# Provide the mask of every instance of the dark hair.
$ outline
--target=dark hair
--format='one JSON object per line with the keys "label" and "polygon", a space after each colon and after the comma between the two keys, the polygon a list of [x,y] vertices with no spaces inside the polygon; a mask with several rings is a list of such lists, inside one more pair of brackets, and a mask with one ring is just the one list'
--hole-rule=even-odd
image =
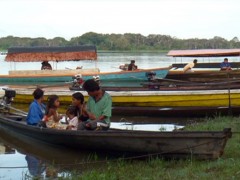
{"label": "dark hair", "polygon": [[197,59],[193,59],[195,60],[192,62],[197,63]]}
{"label": "dark hair", "polygon": [[66,114],[67,114],[75,115],[75,117],[77,113],[76,112],[76,107],[72,106],[69,106],[66,112]]}
{"label": "dark hair", "polygon": [[72,97],[80,101],[81,103],[82,105],[84,101],[84,97],[82,93],[78,92],[77,92],[73,94],[72,93]]}
{"label": "dark hair", "polygon": [[89,79],[85,81],[83,85],[83,89],[87,91],[87,92],[91,92],[98,91],[100,88],[99,84],[94,80],[93,79]]}
{"label": "dark hair", "polygon": [[34,90],[36,91],[33,92],[34,99],[38,99],[37,100],[41,98],[42,96],[43,98],[44,92],[42,89],[38,88]]}
{"label": "dark hair", "polygon": [[56,108],[54,104],[54,103],[59,97],[56,95],[50,95],[47,99],[46,114],[48,114],[50,108]]}
{"label": "dark hair", "polygon": [[224,60],[228,60],[228,58],[224,58]]}

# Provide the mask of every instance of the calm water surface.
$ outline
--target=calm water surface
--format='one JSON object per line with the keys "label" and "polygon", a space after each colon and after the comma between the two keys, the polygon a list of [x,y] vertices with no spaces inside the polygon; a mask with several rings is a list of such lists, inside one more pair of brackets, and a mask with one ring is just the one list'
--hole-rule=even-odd
{"label": "calm water surface", "polygon": [[[106,155],[93,152],[81,152],[63,148],[64,147],[56,147],[37,142],[33,142],[23,138],[14,137],[0,130],[0,179],[31,179],[31,177],[36,176],[46,177],[51,175],[54,176],[66,176],[69,174],[69,170],[75,170],[81,172],[95,168],[104,168],[105,166],[104,160],[106,159],[117,158],[115,157],[110,157]],[[175,59],[170,57],[166,57],[165,54],[157,53],[98,53],[98,62],[88,61],[72,62],[70,61],[66,62],[52,63],[51,61],[53,67],[59,69],[65,69],[67,68],[74,69],[78,66],[83,66],[83,68],[93,68],[98,67],[102,72],[115,71],[119,71],[118,67],[122,64],[129,63],[133,58],[140,69],[147,68],[165,67],[175,63],[187,62],[192,61],[192,58],[182,59]],[[41,69],[41,62],[19,63],[10,63],[4,61],[5,56],[0,56],[0,74],[8,74],[9,70],[25,70]],[[131,122],[150,122],[155,123],[157,122],[168,123],[172,122],[182,124],[178,122],[186,123],[187,119],[181,120],[179,118],[175,119],[167,119],[159,117],[139,117],[113,116],[112,121],[118,121],[123,118]],[[223,58],[204,59],[198,58],[199,62],[205,62],[212,61],[221,62]],[[239,61],[239,58],[233,58],[229,57],[229,61]],[[28,107],[20,105],[20,108],[26,111]],[[100,161],[102,162],[95,162]]]}
{"label": "calm water surface", "polygon": [[6,132],[0,131],[0,179],[31,179],[31,177],[41,176],[42,177],[61,177],[70,175],[70,171],[74,170],[80,173],[84,171],[98,168],[105,166],[106,155],[93,152],[89,152],[77,151],[74,150],[42,143],[42,142],[35,141],[25,138],[20,138],[16,136],[13,136]]}
{"label": "calm water surface", "polygon": [[[98,61],[65,61],[56,63],[50,62],[53,68],[58,69],[68,69],[66,68],[74,69],[78,66],[83,66],[83,68],[93,68],[98,67],[101,72],[119,71],[119,65],[123,64],[128,63],[133,59],[136,61],[136,65],[141,69],[151,68],[164,67],[170,66],[171,64],[176,63],[189,62],[193,60],[193,58],[175,58],[169,57],[162,53],[98,53]],[[15,63],[5,62],[4,60],[5,56],[1,55],[0,58],[1,70],[1,74],[8,74],[8,70],[40,70],[41,66],[41,62],[33,62]],[[197,58],[199,62],[222,62],[223,58],[213,57],[215,58]],[[240,57],[228,57],[230,62],[239,61]]]}
{"label": "calm water surface", "polygon": [[[78,66],[83,66],[83,68],[99,68],[101,72],[118,71],[120,71],[118,66],[122,64],[129,63],[131,59],[135,59],[138,66],[138,68],[152,68],[169,66],[171,63],[172,58],[170,57],[166,57],[165,54],[157,53],[98,53],[98,60],[96,61],[65,61],[56,63],[52,62],[50,62],[50,63],[54,69],[68,69],[66,68],[74,69]],[[5,56],[0,56],[1,69],[1,73],[0,74],[8,74],[9,69],[10,70],[40,70],[41,68],[41,62],[27,62],[15,63],[5,62],[4,60]]]}

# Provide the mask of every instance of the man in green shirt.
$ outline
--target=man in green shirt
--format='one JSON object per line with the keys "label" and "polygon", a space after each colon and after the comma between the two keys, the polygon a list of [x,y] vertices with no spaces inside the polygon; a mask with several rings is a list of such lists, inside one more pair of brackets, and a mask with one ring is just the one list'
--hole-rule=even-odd
{"label": "man in green shirt", "polygon": [[112,101],[111,97],[108,93],[101,89],[98,83],[92,79],[88,79],[90,80],[85,81],[83,85],[83,89],[87,91],[89,96],[86,106],[83,111],[83,115],[89,118],[88,119],[88,120],[84,122],[81,122],[78,127],[78,130],[83,130],[85,129],[94,130],[100,127],[103,129],[108,129],[110,126],[110,119],[112,112]]}

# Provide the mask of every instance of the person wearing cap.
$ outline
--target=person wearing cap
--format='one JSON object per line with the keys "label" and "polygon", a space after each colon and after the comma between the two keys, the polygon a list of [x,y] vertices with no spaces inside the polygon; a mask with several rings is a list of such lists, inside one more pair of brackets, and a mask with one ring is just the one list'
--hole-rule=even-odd
{"label": "person wearing cap", "polygon": [[186,65],[185,66],[183,69],[183,71],[184,73],[189,72],[195,72],[191,69],[197,64],[197,59],[194,59],[193,62],[191,62]]}
{"label": "person wearing cap", "polygon": [[128,71],[133,71],[137,69],[137,66],[135,64],[135,60],[131,60],[131,62],[128,66]]}
{"label": "person wearing cap", "polygon": [[228,63],[228,58],[224,58],[224,60],[220,65],[221,70],[231,70],[231,66],[229,62]]}

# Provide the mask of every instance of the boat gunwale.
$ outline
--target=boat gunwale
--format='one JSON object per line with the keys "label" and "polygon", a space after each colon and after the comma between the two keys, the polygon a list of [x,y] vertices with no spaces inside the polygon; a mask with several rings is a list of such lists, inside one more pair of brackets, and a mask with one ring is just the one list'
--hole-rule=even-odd
{"label": "boat gunwale", "polygon": [[156,132],[146,131],[141,131],[119,130],[109,130],[105,131],[101,130],[97,131],[84,131],[76,130],[78,131],[68,130],[62,130],[47,128],[43,128],[35,126],[28,125],[21,121],[16,121],[8,118],[0,117],[0,123],[1,121],[0,127],[2,126],[1,124],[3,123],[8,126],[13,125],[14,125],[13,128],[19,128],[23,129],[30,130],[34,132],[42,133],[51,135],[60,135],[60,134],[64,135],[77,136],[81,135],[81,137],[91,137],[95,136],[99,137],[99,135],[107,137],[114,135],[117,137],[125,137],[129,136],[137,138],[138,137],[146,137],[146,135],[151,138],[171,138],[175,137],[180,138],[185,138],[187,134],[189,136],[191,133],[191,137],[195,137],[192,135],[197,135],[198,138],[222,138],[231,137],[231,129],[229,128],[225,128],[224,130],[220,131],[192,131],[178,130],[169,132],[165,131]]}

